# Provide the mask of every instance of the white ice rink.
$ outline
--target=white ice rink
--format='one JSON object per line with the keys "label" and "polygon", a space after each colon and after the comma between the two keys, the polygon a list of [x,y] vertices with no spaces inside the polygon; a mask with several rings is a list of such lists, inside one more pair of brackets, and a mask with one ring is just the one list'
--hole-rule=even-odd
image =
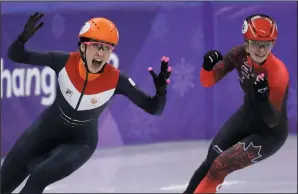
{"label": "white ice rink", "polygon": [[[98,149],[92,158],[80,169],[70,176],[58,182],[51,185],[46,189],[45,193],[56,193],[60,192],[73,193],[107,193],[111,192],[132,193],[179,193],[183,192],[194,171],[205,158],[209,143],[209,141],[192,141],[188,142],[183,142],[167,143],[104,149]],[[266,193],[297,193],[297,137],[291,136],[283,147],[278,153],[267,160],[233,173],[229,175],[224,185],[220,191],[224,193]],[[19,191],[23,184],[16,190]]]}

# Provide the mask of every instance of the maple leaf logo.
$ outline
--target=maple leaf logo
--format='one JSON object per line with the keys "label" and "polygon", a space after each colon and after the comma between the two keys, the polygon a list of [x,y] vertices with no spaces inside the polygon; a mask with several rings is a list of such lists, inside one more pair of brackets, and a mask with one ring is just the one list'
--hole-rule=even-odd
{"label": "maple leaf logo", "polygon": [[238,144],[242,146],[243,146],[243,148],[247,153],[248,158],[250,159],[252,163],[254,163],[259,162],[256,160],[262,157],[262,155],[260,154],[262,146],[257,146],[253,145],[253,142],[250,142],[248,145],[244,142],[239,142]]}

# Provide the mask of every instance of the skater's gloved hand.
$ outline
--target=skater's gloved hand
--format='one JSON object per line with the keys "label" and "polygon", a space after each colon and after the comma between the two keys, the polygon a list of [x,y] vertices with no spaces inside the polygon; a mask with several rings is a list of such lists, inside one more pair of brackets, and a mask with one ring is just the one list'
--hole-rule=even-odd
{"label": "skater's gloved hand", "polygon": [[172,71],[172,68],[168,66],[168,64],[169,58],[164,56],[161,60],[161,70],[159,74],[157,75],[154,71],[152,67],[149,67],[148,70],[152,77],[153,78],[156,90],[156,94],[160,96],[162,96],[166,95],[167,91],[167,86],[170,82],[170,80],[169,78]]}
{"label": "skater's gloved hand", "polygon": [[36,24],[43,16],[43,14],[41,13],[36,12],[35,14],[30,16],[27,22],[24,27],[24,29],[20,35],[19,34],[18,40],[23,42],[27,42],[35,33],[38,30],[43,26],[43,23],[39,23],[37,26]]}
{"label": "skater's gloved hand", "polygon": [[212,51],[208,51],[204,56],[203,67],[206,71],[211,71],[213,67],[214,67],[216,63],[222,60],[223,60],[223,56],[222,55],[219,51],[214,50],[210,50]]}
{"label": "skater's gloved hand", "polygon": [[268,81],[264,74],[262,74],[260,75],[254,76],[255,79],[254,80],[253,87],[256,101],[263,102],[268,100],[269,92]]}

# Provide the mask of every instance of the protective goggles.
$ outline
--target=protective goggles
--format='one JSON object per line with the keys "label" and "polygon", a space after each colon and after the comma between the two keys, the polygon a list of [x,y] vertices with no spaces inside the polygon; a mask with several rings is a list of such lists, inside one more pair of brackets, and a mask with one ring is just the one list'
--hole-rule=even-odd
{"label": "protective goggles", "polygon": [[86,42],[84,43],[92,48],[92,49],[97,50],[103,50],[105,52],[110,52],[114,50],[114,46],[111,45],[106,43],[98,42]]}
{"label": "protective goggles", "polygon": [[251,45],[250,46],[256,49],[260,49],[258,48],[264,47],[266,49],[271,49],[273,46],[274,45],[274,41],[254,41],[250,40],[247,42]]}

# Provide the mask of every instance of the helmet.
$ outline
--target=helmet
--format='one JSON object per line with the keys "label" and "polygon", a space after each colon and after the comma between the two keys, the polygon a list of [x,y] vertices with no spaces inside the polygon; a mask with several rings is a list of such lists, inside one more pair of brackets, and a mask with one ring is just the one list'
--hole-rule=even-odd
{"label": "helmet", "polygon": [[277,26],[274,20],[268,16],[266,15],[260,14],[256,14],[251,16],[250,16],[244,20],[243,26],[242,29],[242,34],[244,35],[244,39],[246,40],[263,41],[275,41],[278,35]]}
{"label": "helmet", "polygon": [[114,23],[111,21],[105,18],[92,18],[84,24],[84,25],[81,29],[79,34],[79,38],[84,38],[93,39],[98,41],[102,41],[113,44],[113,45],[117,45],[119,40],[119,36],[118,31]]}

